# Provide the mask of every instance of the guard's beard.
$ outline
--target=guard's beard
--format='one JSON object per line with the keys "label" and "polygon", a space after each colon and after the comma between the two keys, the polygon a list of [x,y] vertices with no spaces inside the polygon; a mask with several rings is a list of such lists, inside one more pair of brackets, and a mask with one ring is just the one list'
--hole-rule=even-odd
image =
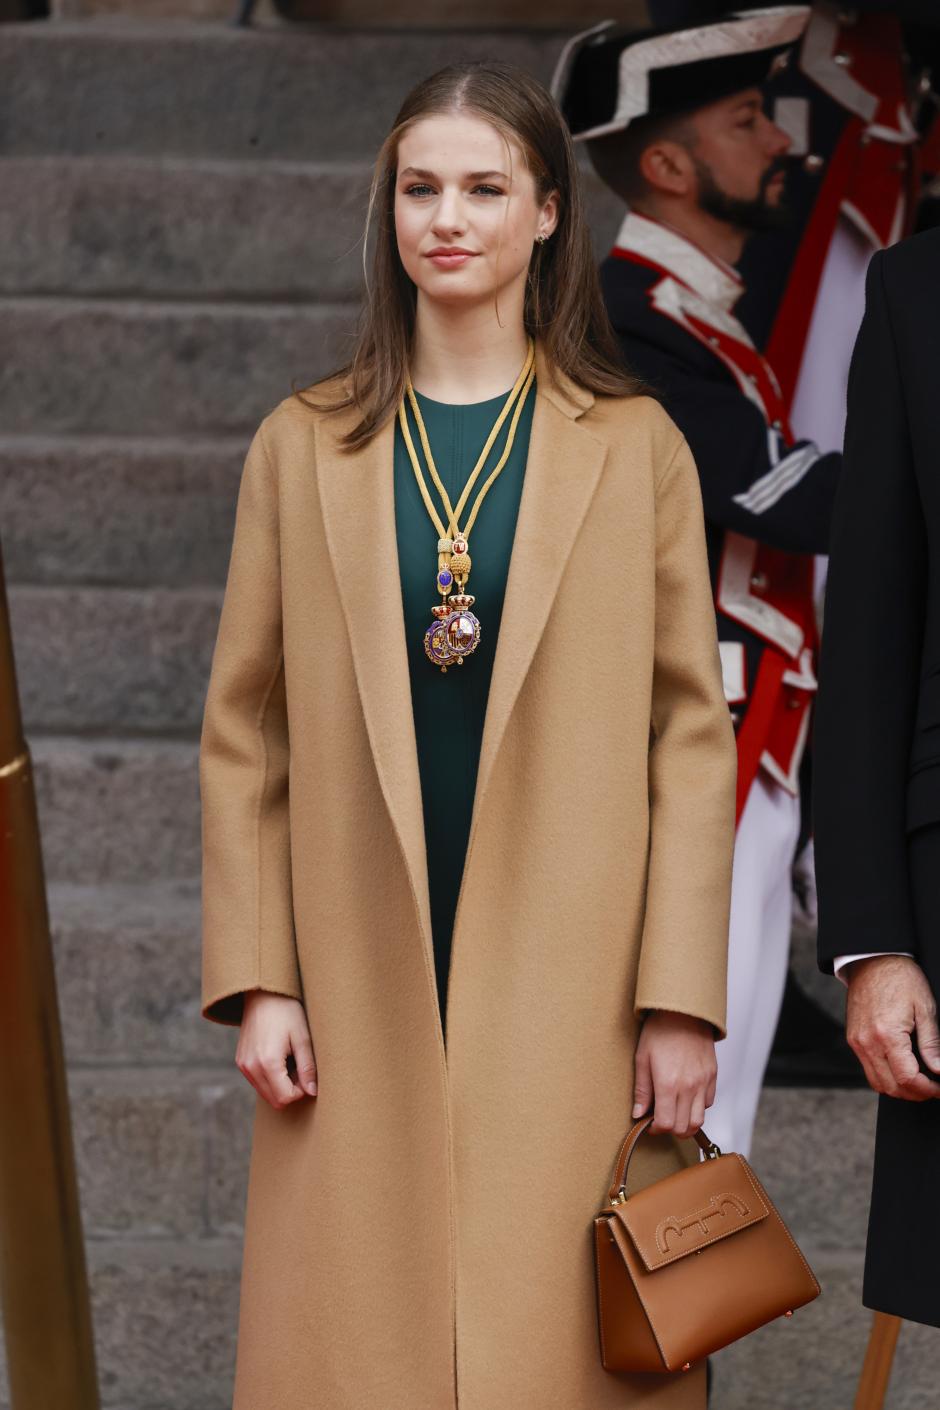
{"label": "guard's beard", "polygon": [[698,206],[710,215],[750,232],[779,228],[788,222],[790,213],[783,199],[772,205],[767,198],[767,190],[771,180],[786,169],[783,159],[776,159],[762,176],[757,196],[749,200],[733,197],[719,187],[709,166],[691,154],[699,181]]}

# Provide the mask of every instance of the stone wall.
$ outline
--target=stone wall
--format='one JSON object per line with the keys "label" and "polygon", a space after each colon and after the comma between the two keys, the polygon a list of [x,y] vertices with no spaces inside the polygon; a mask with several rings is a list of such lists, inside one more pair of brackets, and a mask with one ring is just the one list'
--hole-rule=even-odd
{"label": "stone wall", "polygon": [[[51,0],[51,12],[56,19],[70,19],[107,16],[121,16],[150,20],[172,18],[184,18],[194,20],[227,20],[236,12],[237,0]],[[271,0],[260,0],[256,10],[259,17],[270,18],[274,12]]]}
{"label": "stone wall", "polygon": [[[608,17],[641,24],[648,14],[643,0],[539,0],[537,4],[530,0],[293,0],[291,16],[319,23],[358,26],[455,27],[508,27],[576,28]],[[228,20],[235,14],[239,0],[51,0],[52,14],[58,18],[125,16],[140,19],[185,18],[195,20]],[[254,16],[261,24],[276,17],[273,0],[259,0]]]}

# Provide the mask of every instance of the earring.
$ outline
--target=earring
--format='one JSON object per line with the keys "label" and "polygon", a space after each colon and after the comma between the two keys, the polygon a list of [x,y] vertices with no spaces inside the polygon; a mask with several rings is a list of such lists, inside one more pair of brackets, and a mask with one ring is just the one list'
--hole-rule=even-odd
{"label": "earring", "polygon": [[535,238],[536,242],[540,245],[544,245],[547,241],[548,237],[547,233],[543,232],[539,232]]}

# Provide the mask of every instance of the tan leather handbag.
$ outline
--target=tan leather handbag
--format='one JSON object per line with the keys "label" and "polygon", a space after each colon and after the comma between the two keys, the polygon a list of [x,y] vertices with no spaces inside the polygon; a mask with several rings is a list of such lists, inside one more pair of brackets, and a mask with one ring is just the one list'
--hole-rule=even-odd
{"label": "tan leather handbag", "polygon": [[672,1372],[682,1370],[772,1320],[812,1301],[820,1292],[819,1284],[780,1216],[746,1161],[738,1154],[723,1155],[701,1130],[695,1138],[707,1158],[627,1197],[625,1188],[631,1156],[653,1117],[647,1116],[636,1123],[621,1146],[607,1205],[594,1220],[598,1314],[602,1365],[611,1372]]}

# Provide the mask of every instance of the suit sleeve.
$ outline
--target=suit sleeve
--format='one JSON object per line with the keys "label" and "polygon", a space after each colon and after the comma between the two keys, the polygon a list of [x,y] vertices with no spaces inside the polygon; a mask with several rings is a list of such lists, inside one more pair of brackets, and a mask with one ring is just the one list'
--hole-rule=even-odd
{"label": "suit sleeve", "polygon": [[838,453],[822,454],[812,441],[789,443],[773,428],[767,426],[761,411],[726,378],[700,376],[664,351],[647,343],[635,350],[625,341],[626,356],[660,392],[669,413],[689,442],[700,477],[705,514],[710,522],[786,552],[825,553],[828,547],[832,509],[841,463]]}
{"label": "suit sleeve", "polygon": [[200,782],[202,810],[203,928],[202,1014],[210,1020],[235,1026],[241,1022],[245,992],[259,988],[302,999],[292,915],[288,787],[289,749],[282,633],[277,497],[273,473],[266,453],[262,426],[249,449],[239,492],[233,547],[206,702],[200,747]]}
{"label": "suit sleeve", "polygon": [[876,254],[870,263],[866,289],[866,310],[853,355],[849,382],[844,471],[836,505],[826,597],[814,747],[814,825],[819,914],[819,963],[829,973],[836,955],[851,953],[917,952],[908,879],[906,832],[906,797],[910,751],[919,682],[926,570],[925,528],[915,476],[893,329],[884,284],[884,256]]}
{"label": "suit sleeve", "polygon": [[724,698],[705,543],[701,496],[694,461],[681,437],[657,490],[656,619],[649,762],[650,846],[646,909],[635,1001],[637,1013],[655,1009],[685,1013],[709,1021],[722,1037],[725,1031],[726,972],[735,808],[736,750],[731,718]]}

